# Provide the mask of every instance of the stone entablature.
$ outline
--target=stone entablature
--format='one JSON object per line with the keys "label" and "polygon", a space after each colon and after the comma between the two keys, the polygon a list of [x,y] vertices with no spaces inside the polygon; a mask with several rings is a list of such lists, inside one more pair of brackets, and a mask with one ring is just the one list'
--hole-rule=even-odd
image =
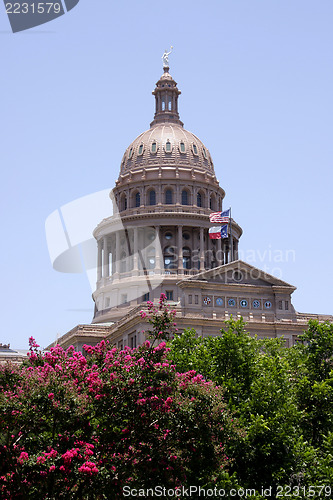
{"label": "stone entablature", "polygon": [[[150,329],[148,323],[141,319],[140,310],[146,310],[145,304],[134,308],[118,322],[114,324],[98,325],[98,331],[94,329],[97,325],[79,325],[59,339],[58,343],[65,349],[72,345],[81,352],[83,344],[95,345],[102,340],[108,340],[111,346],[122,348],[126,346],[135,347],[144,342],[147,338],[146,332]],[[307,330],[308,319],[333,322],[333,315],[311,315],[296,313],[296,320],[280,319],[275,318],[269,320],[265,315],[249,318],[245,328],[252,336],[256,335],[259,338],[275,338],[284,337],[287,347],[294,345],[298,340],[298,336]],[[180,333],[186,328],[194,328],[199,336],[219,336],[221,328],[225,327],[224,322],[230,318],[230,313],[226,310],[224,316],[218,317],[204,315],[198,307],[195,311],[189,311],[179,305],[171,304],[172,308],[176,310],[176,322]],[[233,313],[233,319],[239,319],[241,316],[239,311],[237,315]],[[56,344],[52,343],[47,349]]]}

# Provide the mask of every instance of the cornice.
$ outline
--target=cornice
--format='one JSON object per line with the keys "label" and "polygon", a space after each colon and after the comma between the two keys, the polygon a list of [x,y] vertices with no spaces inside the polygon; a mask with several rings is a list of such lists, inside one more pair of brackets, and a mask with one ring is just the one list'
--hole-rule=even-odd
{"label": "cornice", "polygon": [[[116,216],[111,216],[102,220],[96,227],[93,232],[93,236],[97,239],[110,233],[104,231],[107,228],[112,228],[112,233],[125,228],[128,229],[138,226],[141,221],[150,222],[144,226],[158,226],[165,225],[165,226],[175,224],[181,226],[189,225],[183,221],[191,222],[191,225],[207,228],[211,227],[211,224],[209,220],[209,213],[212,212],[208,209],[198,209],[207,211],[207,213],[187,212],[181,210],[181,206],[177,206],[169,209],[171,211],[164,211],[162,206],[160,206],[160,210],[140,213],[140,208],[137,209],[138,213],[128,215]],[[233,219],[232,223],[232,227],[238,237],[242,235],[242,229]],[[132,223],[130,222],[136,223],[132,226],[128,227],[128,223]],[[172,220],[172,224],[168,222]]]}

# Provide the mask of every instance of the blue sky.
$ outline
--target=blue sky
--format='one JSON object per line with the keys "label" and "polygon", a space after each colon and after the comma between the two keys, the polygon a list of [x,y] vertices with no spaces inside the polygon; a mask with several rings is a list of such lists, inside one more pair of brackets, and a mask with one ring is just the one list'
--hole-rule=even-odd
{"label": "blue sky", "polygon": [[181,117],[186,127],[204,142],[212,154],[217,177],[226,192],[224,207],[232,206],[233,217],[244,229],[239,246],[252,265],[265,269],[297,287],[292,300],[297,311],[332,314],[332,236],[333,98],[332,31],[333,1],[316,2],[305,0],[222,0],[165,2],[145,1],[114,2],[81,0],[71,12],[43,26],[16,34],[11,33],[4,7],[0,9],[1,73],[1,259],[2,294],[1,341],[24,349],[31,334],[44,347],[76,325],[90,322],[94,312],[87,275],[58,273],[52,268],[45,237],[45,221],[52,212],[77,199],[114,186],[124,150],[137,135],[148,128],[154,112],[154,100],[151,92],[162,73],[161,55],[166,47],[175,46],[170,59],[171,72],[182,92],[179,104]]}

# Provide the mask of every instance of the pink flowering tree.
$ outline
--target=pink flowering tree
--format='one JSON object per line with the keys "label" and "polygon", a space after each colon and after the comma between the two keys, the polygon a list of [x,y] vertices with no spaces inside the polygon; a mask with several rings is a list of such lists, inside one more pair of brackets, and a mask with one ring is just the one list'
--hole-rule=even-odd
{"label": "pink flowering tree", "polygon": [[172,340],[177,330],[175,321],[176,311],[169,308],[166,295],[161,293],[158,305],[155,304],[151,301],[147,301],[147,311],[144,310],[140,311],[141,317],[146,320],[151,325],[151,329],[146,331],[153,340],[152,344],[159,340]]}
{"label": "pink flowering tree", "polygon": [[[8,364],[0,367],[0,494],[1,498],[74,498],[123,498],[123,487],[148,488],[163,486],[170,488],[195,484],[203,485],[225,484],[229,482],[228,468],[230,461],[227,448],[240,434],[225,405],[222,390],[193,371],[179,374],[168,359],[168,349],[163,341],[154,346],[149,340],[138,348],[119,350],[103,341],[95,347],[85,346],[85,353],[76,352],[71,346],[67,351],[58,346],[43,354],[31,338],[29,361],[20,366]],[[165,300],[162,296],[157,310],[148,304],[149,320],[152,326],[151,334],[154,340],[160,340],[174,334],[174,313],[166,310]]]}

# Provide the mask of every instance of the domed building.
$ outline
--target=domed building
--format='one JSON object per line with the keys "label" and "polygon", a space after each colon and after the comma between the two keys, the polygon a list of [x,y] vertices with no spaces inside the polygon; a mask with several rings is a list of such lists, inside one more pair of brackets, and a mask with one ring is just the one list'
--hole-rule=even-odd
{"label": "domed building", "polygon": [[177,303],[181,301],[181,290],[177,284],[181,279],[229,262],[237,257],[238,242],[243,230],[233,221],[231,225],[232,239],[210,239],[207,232],[211,225],[209,218],[211,212],[221,211],[225,193],[215,176],[213,161],[207,148],[196,136],[184,128],[178,114],[178,98],[180,91],[166,68],[154,91],[156,110],[150,129],[139,135],[128,147],[123,155],[118,179],[111,195],[114,202],[114,215],[102,221],[94,231],[94,235],[97,240],[99,257],[97,287],[94,296],[96,308],[93,322],[117,321],[134,306],[148,300],[155,300],[163,290],[169,299]]}
{"label": "domed building", "polygon": [[92,325],[79,325],[58,340],[65,347],[71,345],[80,350],[84,344],[94,344],[105,338],[118,347],[135,347],[145,340],[148,326],[139,314],[148,300],[157,302],[162,291],[176,311],[176,320],[179,331],[193,326],[200,336],[218,335],[226,319],[242,316],[247,323],[248,331],[261,337],[285,337],[287,347],[296,342],[298,336],[306,327],[309,319],[332,320],[332,316],[323,316],[297,313],[292,305],[291,296],[295,287],[238,259],[238,244],[243,230],[234,220],[228,217],[228,233],[217,239],[210,239],[209,230],[212,226],[209,214],[222,215],[225,192],[217,180],[210,152],[197,136],[185,129],[178,113],[178,99],[180,92],[166,65],[153,93],[155,100],[155,114],[149,129],[141,134],[128,146],[121,161],[119,177],[110,195],[113,205],[113,215],[101,221],[93,233],[98,245],[97,283],[93,298],[96,306]]}

